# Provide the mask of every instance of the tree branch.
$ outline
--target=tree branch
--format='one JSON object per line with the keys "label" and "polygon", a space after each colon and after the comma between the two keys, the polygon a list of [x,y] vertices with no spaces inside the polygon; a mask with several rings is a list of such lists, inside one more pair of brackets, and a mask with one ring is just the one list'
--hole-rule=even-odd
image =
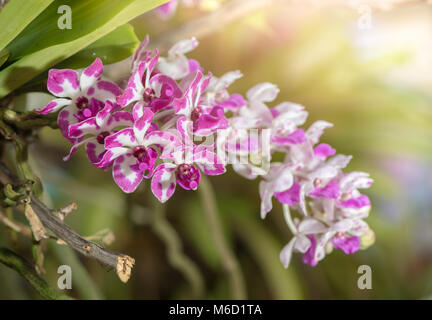
{"label": "tree branch", "polygon": [[46,115],[38,114],[32,111],[24,112],[19,112],[9,109],[8,109],[3,112],[3,118],[5,122],[14,126],[19,129],[26,130],[41,128],[41,127],[48,126],[54,129],[58,128],[57,120],[58,112]]}
{"label": "tree branch", "polygon": [[[135,260],[129,256],[112,252],[101,246],[82,237],[78,234],[61,220],[54,210],[51,210],[34,195],[30,195],[30,205],[42,223],[44,227],[52,231],[55,235],[84,256],[92,258],[107,266],[114,268],[121,281],[127,282],[130,276]],[[0,162],[0,182],[5,185],[9,183],[13,185],[19,183],[18,178],[11,173],[4,164]]]}
{"label": "tree branch", "polygon": [[15,232],[22,234],[25,238],[31,239],[32,237],[32,233],[30,229],[25,225],[19,222],[13,220],[8,217],[7,216],[7,215],[0,211],[0,223],[4,224],[7,227]]}

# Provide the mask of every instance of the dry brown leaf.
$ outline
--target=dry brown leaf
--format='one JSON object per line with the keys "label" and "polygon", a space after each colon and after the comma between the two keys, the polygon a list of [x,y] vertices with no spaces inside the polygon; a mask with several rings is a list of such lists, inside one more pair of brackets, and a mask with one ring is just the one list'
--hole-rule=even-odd
{"label": "dry brown leaf", "polygon": [[25,215],[28,220],[35,239],[36,241],[40,241],[41,239],[48,238],[48,236],[45,228],[44,227],[36,214],[30,204],[26,204],[25,207]]}
{"label": "dry brown leaf", "polygon": [[135,259],[132,258],[126,255],[122,256],[117,257],[117,262],[116,271],[118,276],[123,283],[126,283],[129,279],[130,278],[132,269],[135,263]]}

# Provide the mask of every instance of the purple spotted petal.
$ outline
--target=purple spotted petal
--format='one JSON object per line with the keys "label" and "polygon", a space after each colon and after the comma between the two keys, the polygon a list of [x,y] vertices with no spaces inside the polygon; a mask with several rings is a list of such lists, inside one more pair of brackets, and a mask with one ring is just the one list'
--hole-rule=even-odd
{"label": "purple spotted petal", "polygon": [[108,131],[109,131],[116,127],[125,126],[132,126],[134,121],[133,122],[133,117],[129,112],[125,111],[119,111],[110,115],[108,119],[104,128]]}
{"label": "purple spotted petal", "polygon": [[346,201],[343,201],[340,203],[341,207],[345,208],[360,209],[364,207],[372,205],[371,204],[369,199],[366,195],[362,195],[356,198],[352,198]]}
{"label": "purple spotted petal", "polygon": [[266,217],[267,213],[271,211],[273,207],[272,202],[272,193],[270,189],[269,187],[268,189],[268,183],[264,181],[261,181],[259,185],[259,190],[261,201],[261,207],[260,211],[262,220]]}
{"label": "purple spotted petal", "polygon": [[195,38],[184,40],[178,42],[169,50],[167,58],[160,58],[157,68],[160,72],[174,79],[175,80],[179,80],[187,77],[190,72],[189,60],[183,55],[194,49],[198,45],[198,41]]}
{"label": "purple spotted petal", "polygon": [[159,56],[159,52],[157,48],[155,51],[155,55],[151,58],[150,59],[147,66],[147,71],[146,71],[149,76],[151,75],[156,66],[158,62]]}
{"label": "purple spotted petal", "polygon": [[83,70],[83,71],[80,78],[80,82],[81,90],[84,91],[88,90],[88,89],[94,85],[101,75],[103,71],[103,66],[102,61],[98,58],[96,58],[94,62],[89,66]]}
{"label": "purple spotted petal", "polygon": [[140,96],[131,88],[129,87],[125,89],[125,90],[121,95],[116,98],[116,102],[123,107],[126,106],[132,102],[135,101],[139,100]]}
{"label": "purple spotted petal", "polygon": [[110,118],[112,112],[119,110],[122,107],[117,104],[110,101],[106,101],[104,106],[103,109],[98,112],[96,116],[96,121],[98,125],[98,126],[102,127],[107,123]]}
{"label": "purple spotted petal", "polygon": [[193,129],[193,123],[185,117],[180,117],[177,122],[177,123],[176,127],[185,144],[187,145],[191,145],[193,144],[191,139],[190,138],[190,134],[192,133]]}
{"label": "purple spotted petal", "polygon": [[132,67],[135,63],[146,60],[147,52],[149,52],[149,50],[146,50],[146,48],[149,43],[149,37],[147,34],[143,42],[141,42],[139,46],[135,52],[133,56],[133,63]]}
{"label": "purple spotted petal", "polygon": [[246,100],[244,99],[242,95],[238,94],[232,94],[230,97],[218,105],[225,109],[231,110],[235,110],[247,104]]}
{"label": "purple spotted petal", "polygon": [[287,136],[275,135],[272,138],[272,143],[283,146],[286,145],[293,145],[302,143],[306,141],[305,131],[301,129],[297,129],[292,133]]}
{"label": "purple spotted petal", "polygon": [[98,143],[95,138],[93,141],[89,141],[86,145],[85,147],[86,153],[88,158],[92,164],[96,164],[100,162],[103,158],[104,154],[107,152],[105,148],[104,149],[104,145],[99,143]]}
{"label": "purple spotted petal", "polygon": [[77,138],[90,134],[94,135],[98,133],[99,131],[99,127],[96,122],[96,118],[90,118],[88,119],[83,121],[69,126],[69,136],[73,138]]}
{"label": "purple spotted petal", "polygon": [[147,134],[145,140],[145,144],[148,146],[152,145],[156,145],[164,149],[164,155],[160,158],[172,158],[167,156],[174,150],[175,150],[182,145],[182,141],[178,135],[169,132],[156,130]]}
{"label": "purple spotted petal", "polygon": [[204,71],[200,64],[197,60],[193,59],[190,59],[188,60],[189,64],[189,72],[192,73],[198,71],[204,72],[202,71]]}
{"label": "purple spotted petal", "polygon": [[154,112],[164,109],[170,106],[173,100],[177,98],[182,98],[183,93],[175,81],[171,78],[165,75],[161,74],[157,74],[150,79],[150,83],[155,93],[155,98],[151,101],[150,106]]}
{"label": "purple spotted petal", "polygon": [[324,143],[317,145],[314,149],[314,153],[317,157],[325,159],[326,158],[329,156],[335,155],[336,151],[336,150],[329,145]]}
{"label": "purple spotted petal", "polygon": [[96,116],[96,122],[98,126],[102,126],[105,124],[109,117],[111,113],[115,108],[115,104],[109,101],[106,101],[105,105],[102,110],[99,111]]}
{"label": "purple spotted petal", "polygon": [[360,239],[356,236],[349,237],[343,236],[341,237],[334,237],[332,240],[333,248],[342,250],[345,254],[350,254],[354,253],[358,251],[360,247]]}
{"label": "purple spotted petal", "polygon": [[219,105],[210,109],[209,113],[203,114],[197,119],[193,122],[193,130],[195,135],[202,136],[207,136],[219,130],[225,129],[229,127],[229,123],[225,116],[223,109]]}
{"label": "purple spotted petal", "polygon": [[67,107],[62,110],[59,113],[57,120],[60,130],[63,136],[72,143],[76,143],[76,139],[69,136],[69,126],[74,123],[76,123],[76,118],[74,117],[70,107]]}
{"label": "purple spotted petal", "polygon": [[132,147],[136,145],[136,140],[133,129],[131,128],[125,128],[109,136],[105,139],[105,148],[110,149],[120,147]]}
{"label": "purple spotted petal", "polygon": [[[118,85],[110,81],[102,80],[98,80],[95,87],[91,87],[95,89],[94,92],[93,96],[97,99],[103,101],[107,101],[116,102],[116,98],[122,94],[122,91]],[[90,96],[92,95],[88,94],[86,95]]]}
{"label": "purple spotted petal", "polygon": [[274,100],[278,94],[280,90],[278,89],[276,85],[267,82],[265,83],[259,84],[255,86],[248,91],[246,95],[249,101],[270,102]]}
{"label": "purple spotted petal", "polygon": [[225,173],[226,171],[225,167],[222,162],[219,158],[216,153],[203,149],[195,148],[193,156],[193,161],[201,166],[203,170],[206,175],[219,175]]}
{"label": "purple spotted petal", "polygon": [[321,121],[317,121],[310,126],[306,133],[306,136],[310,139],[313,144],[316,144],[319,140],[323,133],[325,129],[330,128],[333,126],[331,123],[324,121],[319,120]]}
{"label": "purple spotted petal", "polygon": [[150,108],[144,108],[143,115],[142,117],[136,120],[133,126],[133,130],[138,144],[143,145],[144,143],[144,138],[147,131],[151,124],[154,115]]}
{"label": "purple spotted petal", "polygon": [[114,180],[119,187],[126,193],[130,193],[134,192],[141,182],[143,178],[143,172],[136,168],[137,159],[130,154],[126,154],[119,157],[114,160],[113,169],[113,176]]}
{"label": "purple spotted petal", "polygon": [[303,263],[311,266],[314,267],[318,264],[318,261],[314,259],[317,243],[316,236],[314,235],[307,235],[307,236],[311,242],[311,244],[309,248],[305,253],[303,256]]}
{"label": "purple spotted petal", "polygon": [[174,57],[182,55],[187,53],[193,50],[198,46],[198,42],[196,38],[192,37],[194,38],[183,40],[182,40],[173,45],[172,49],[171,47],[168,54],[170,57]]}
{"label": "purple spotted petal", "polygon": [[55,112],[61,109],[63,107],[72,104],[72,101],[68,99],[54,99],[45,106],[44,108],[35,110],[36,113],[43,114],[47,114]]}
{"label": "purple spotted petal", "polygon": [[144,174],[145,173],[144,177],[146,178],[150,178],[153,176],[155,169],[155,164],[158,157],[158,152],[153,148],[147,148],[147,160],[145,168],[143,168],[141,165],[141,169],[144,169]]}
{"label": "purple spotted petal", "polygon": [[117,148],[112,148],[106,151],[103,155],[100,161],[94,163],[96,167],[101,168],[103,168],[111,166],[114,160],[119,157],[127,154],[131,154],[130,149],[121,147],[115,147]]}
{"label": "purple spotted petal", "polygon": [[71,157],[78,149],[80,146],[90,141],[94,140],[95,139],[91,137],[91,138],[86,139],[76,143],[77,144],[74,144],[70,150],[68,155],[66,155],[63,159],[64,161],[68,161]]}
{"label": "purple spotted petal", "polygon": [[194,74],[192,74],[183,80],[180,87],[185,87],[185,91],[183,99],[175,99],[173,105],[175,110],[177,114],[187,115],[192,111],[195,106],[196,98],[195,96],[198,90],[202,87],[203,83],[203,73],[200,71],[198,71]]}
{"label": "purple spotted petal", "polygon": [[331,181],[325,186],[321,188],[316,188],[308,195],[314,198],[320,198],[337,199],[339,196],[339,185],[336,181]]}
{"label": "purple spotted petal", "polygon": [[177,115],[178,114],[185,115],[185,113],[186,115],[188,110],[192,110],[192,107],[190,101],[185,97],[181,97],[183,98],[175,98],[173,101],[173,107]]}
{"label": "purple spotted petal", "polygon": [[152,191],[154,195],[158,198],[160,202],[164,203],[172,196],[175,190],[176,185],[176,181],[175,172],[177,166],[173,164],[162,164],[157,167],[153,175],[151,186]]}
{"label": "purple spotted petal", "polygon": [[76,71],[69,69],[61,69],[63,70],[55,69],[51,69],[48,74],[47,87],[50,92],[54,95],[60,97],[74,97],[79,91],[79,87],[78,74]]}
{"label": "purple spotted petal", "polygon": [[143,94],[144,88],[142,82],[143,75],[146,69],[146,62],[139,62],[137,68],[133,72],[128,82],[127,87],[121,95],[117,97],[117,103],[123,107],[126,106],[135,101],[139,101],[142,97],[142,92]]}
{"label": "purple spotted petal", "polygon": [[285,204],[292,205],[295,203],[299,203],[300,199],[300,184],[296,181],[292,184],[291,188],[285,191],[281,192],[275,192],[274,195],[278,200],[280,203]]}

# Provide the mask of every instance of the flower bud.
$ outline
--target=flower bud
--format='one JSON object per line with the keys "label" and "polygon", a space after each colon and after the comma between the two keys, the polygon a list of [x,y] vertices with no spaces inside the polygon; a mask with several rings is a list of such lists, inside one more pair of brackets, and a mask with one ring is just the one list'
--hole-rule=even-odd
{"label": "flower bud", "polygon": [[373,230],[372,229],[368,229],[360,238],[360,249],[363,250],[367,249],[375,243],[375,234]]}

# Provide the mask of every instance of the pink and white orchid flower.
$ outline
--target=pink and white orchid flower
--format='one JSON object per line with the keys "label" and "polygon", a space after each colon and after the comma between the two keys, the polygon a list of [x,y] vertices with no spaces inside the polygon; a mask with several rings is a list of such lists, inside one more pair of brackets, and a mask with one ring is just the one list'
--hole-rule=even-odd
{"label": "pink and white orchid flower", "polygon": [[210,82],[211,74],[205,77],[200,70],[195,73],[190,75],[182,81],[180,85],[184,90],[184,94],[182,98],[176,99],[174,101],[174,109],[177,115],[186,116],[193,124],[193,133],[197,136],[208,136],[216,131],[228,128],[229,124],[223,108],[219,106],[209,106],[203,105],[202,95]]}
{"label": "pink and white orchid flower", "polygon": [[155,130],[151,127],[154,114],[149,108],[142,109],[137,103],[133,113],[134,122],[133,127],[124,128],[105,138],[105,147],[106,151],[101,159],[96,165],[102,168],[113,165],[113,179],[124,192],[129,193],[133,192],[141,182],[143,178],[148,178],[152,176],[158,153],[151,145],[155,145],[161,142]]}
{"label": "pink and white orchid flower", "polygon": [[94,117],[99,110],[95,109],[96,103],[91,103],[91,99],[98,100],[101,108],[103,108],[105,101],[115,102],[116,97],[121,94],[121,90],[115,83],[101,79],[103,68],[102,61],[97,57],[94,62],[79,74],[77,71],[69,69],[50,69],[48,76],[47,87],[48,91],[59,98],[53,100],[40,110],[36,110],[37,113],[44,114],[52,113],[61,110],[58,116],[58,123],[64,137],[73,142],[75,140],[69,137],[69,125],[82,121],[88,118]]}
{"label": "pink and white orchid flower", "polygon": [[202,71],[200,66],[197,60],[189,59],[184,55],[195,49],[198,45],[197,39],[193,37],[192,39],[182,40],[175,44],[171,48],[168,52],[167,57],[160,57],[159,62],[157,66],[157,70],[163,74],[175,80],[180,80],[184,78],[190,74],[195,72],[199,70]]}
{"label": "pink and white orchid flower", "polygon": [[87,155],[92,164],[95,164],[101,161],[106,151],[104,144],[107,137],[114,133],[114,129],[133,126],[134,122],[132,114],[126,111],[119,111],[112,113],[112,112],[120,109],[120,106],[119,106],[107,101],[104,108],[94,117],[88,119],[76,124],[71,125],[69,128],[69,136],[80,141],[81,142],[74,144],[69,153],[64,159],[66,162],[78,148],[80,146],[84,144]]}
{"label": "pink and white orchid flower", "polygon": [[162,202],[166,201],[174,194],[176,183],[186,190],[197,190],[201,177],[201,171],[207,175],[219,175],[225,173],[225,166],[219,158],[217,154],[212,151],[213,146],[197,145],[193,144],[188,135],[188,128],[190,124],[186,118],[183,117],[178,120],[177,125],[179,136],[177,140],[171,146],[166,149],[161,157],[165,162],[157,167],[153,176],[152,183],[152,190],[154,195]]}

